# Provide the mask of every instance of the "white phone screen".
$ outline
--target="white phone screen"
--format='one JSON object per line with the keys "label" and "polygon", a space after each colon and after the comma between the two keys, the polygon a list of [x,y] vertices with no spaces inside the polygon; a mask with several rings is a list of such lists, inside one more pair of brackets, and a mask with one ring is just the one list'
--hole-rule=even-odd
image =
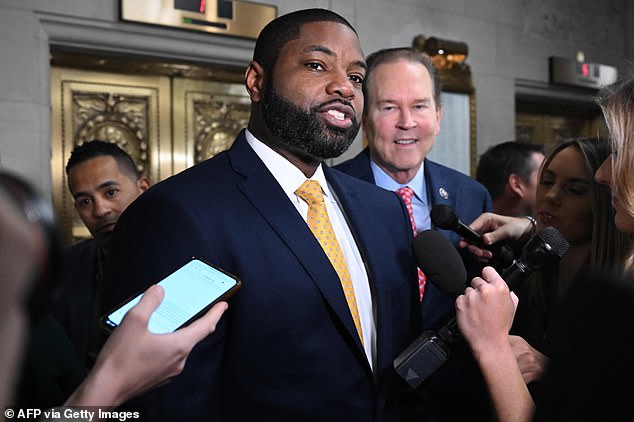
{"label": "white phone screen", "polygon": [[[150,317],[148,328],[150,332],[158,334],[173,332],[209,306],[215,301],[240,283],[234,278],[198,259],[193,259],[158,283],[163,287],[165,292],[163,301]],[[118,326],[127,312],[140,301],[141,295],[139,295],[107,316],[105,324],[112,328]]]}

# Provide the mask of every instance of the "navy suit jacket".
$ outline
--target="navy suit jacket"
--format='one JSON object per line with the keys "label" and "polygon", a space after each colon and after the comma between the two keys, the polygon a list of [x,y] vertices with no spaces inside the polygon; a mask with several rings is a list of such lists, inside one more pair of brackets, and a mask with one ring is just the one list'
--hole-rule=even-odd
{"label": "navy suit jacket", "polygon": [[107,269],[107,308],[155,282],[194,256],[203,258],[240,277],[244,286],[235,294],[216,331],[193,350],[182,374],[160,389],[142,398],[143,404],[149,406],[151,419],[181,420],[296,421],[407,420],[401,387],[405,385],[394,372],[391,362],[420,332],[415,264],[410,251],[411,235],[407,210],[396,195],[324,166],[325,175],[341,206],[362,255],[369,277],[376,321],[378,362],[372,372],[360,343],[337,274],[309,228],[265,165],[240,134],[231,149],[153,186],[125,210],[115,229]]}
{"label": "navy suit jacket", "polygon": [[83,365],[88,365],[88,353],[91,325],[94,319],[93,310],[94,302],[95,276],[98,246],[96,239],[87,239],[69,248],[64,254],[60,272],[58,284],[55,289],[51,303],[51,312],[61,325],[74,346]]}
{"label": "navy suit jacket", "polygon": [[[473,359],[466,343],[459,339],[452,346],[449,361],[438,369],[423,385],[429,394],[434,422],[466,420],[487,422],[493,419],[484,383],[478,367]],[[432,206],[439,204],[445,204],[451,206],[462,221],[468,224],[485,211],[491,211],[492,205],[490,196],[484,185],[457,171],[429,160],[424,160],[424,176],[427,189],[428,203]],[[421,307],[424,330],[436,330],[455,314],[454,298],[442,292],[431,283],[427,283]],[[366,148],[354,158],[334,167],[373,184],[375,180],[370,166],[370,150]],[[438,229],[456,246],[462,257],[468,276],[464,283],[470,283],[471,278],[481,273],[482,266],[469,252],[458,247],[460,236],[454,232]],[[461,405],[456,405],[458,399]]]}
{"label": "navy suit jacket", "polygon": [[[440,203],[451,206],[464,224],[469,224],[482,213],[492,210],[492,203],[489,193],[483,185],[471,178],[455,170],[429,160],[424,159],[424,174],[430,208]],[[454,313],[454,298],[440,291],[432,283],[428,283],[423,297],[422,308],[424,329],[435,329]],[[355,157],[336,166],[335,168],[365,181],[375,184],[375,180],[371,169],[369,148],[366,148]],[[464,283],[470,283],[471,278],[480,275],[482,266],[469,252],[457,246],[462,237],[452,231],[438,229],[456,246],[465,264],[468,276]]]}

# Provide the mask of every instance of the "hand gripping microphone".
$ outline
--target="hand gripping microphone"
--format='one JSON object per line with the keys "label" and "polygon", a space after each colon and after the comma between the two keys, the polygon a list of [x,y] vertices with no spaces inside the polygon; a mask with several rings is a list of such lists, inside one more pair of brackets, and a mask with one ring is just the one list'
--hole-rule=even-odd
{"label": "hand gripping microphone", "polygon": [[[443,364],[448,360],[451,349],[451,344],[460,336],[455,316],[436,333],[428,330],[421,335],[393,361],[395,370],[411,387],[416,388]],[[503,271],[501,276],[507,283],[511,290],[534,271],[542,270],[557,263],[567,252],[569,248],[569,243],[559,231],[551,226],[532,236],[523,249],[520,258],[514,261],[512,265]],[[428,247],[422,242],[418,243],[415,238],[414,245],[414,255],[420,268],[425,272],[422,260],[436,257],[440,254],[433,253],[426,256],[426,252],[417,248]],[[463,292],[455,293],[455,283],[439,276],[432,280],[438,288],[446,293],[456,296]],[[448,255],[448,251],[443,251],[443,255]],[[433,264],[438,268],[438,264]]]}
{"label": "hand gripping microphone", "polygon": [[514,257],[514,250],[504,243],[499,243],[492,245],[486,245],[483,241],[482,236],[473,230],[459,219],[454,210],[451,206],[443,204],[438,204],[431,208],[430,217],[435,226],[444,230],[451,230],[463,237],[467,242],[483,249],[487,249],[491,251],[493,255],[493,260],[498,263],[504,268],[512,264]]}
{"label": "hand gripping microphone", "polygon": [[[455,298],[464,292],[467,284],[467,273],[461,258],[453,244],[440,232],[432,230],[427,230],[419,233],[413,240],[412,247],[416,263],[426,276],[428,282],[431,282],[443,292]],[[392,362],[396,371],[411,387],[415,388],[438,368],[448,360],[450,350],[449,346],[453,341],[454,334],[442,330],[437,334],[429,330],[421,335]]]}
{"label": "hand gripping microphone", "polygon": [[512,265],[504,270],[500,275],[506,282],[510,290],[514,290],[520,282],[524,280],[529,274],[535,271],[540,271],[558,263],[567,252],[569,248],[569,242],[555,227],[547,227],[533,236],[524,246],[519,259],[513,261]]}

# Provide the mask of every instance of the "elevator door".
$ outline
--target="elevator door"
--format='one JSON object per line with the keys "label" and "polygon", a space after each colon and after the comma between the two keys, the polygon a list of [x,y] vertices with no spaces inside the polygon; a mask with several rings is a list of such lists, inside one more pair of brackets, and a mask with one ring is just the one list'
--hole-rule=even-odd
{"label": "elevator door", "polygon": [[523,113],[516,113],[516,128],[517,140],[521,140],[545,145],[547,150],[567,139],[581,137],[596,137],[600,132],[601,119],[597,117],[593,118],[543,114]]}
{"label": "elevator door", "polygon": [[69,192],[64,168],[73,148],[92,139],[99,139],[115,143],[128,152],[134,160],[140,173],[146,175],[155,183],[216,154],[230,146],[238,132],[246,125],[249,114],[249,99],[243,85],[235,82],[210,81],[172,76],[142,76],[58,67],[51,67],[51,109],[53,202],[62,228],[62,234],[67,245],[90,236],[74,209],[72,198]]}
{"label": "elevator door", "polygon": [[600,109],[594,102],[592,96],[584,92],[583,96],[579,96],[573,101],[566,101],[555,97],[551,98],[528,99],[524,98],[516,98],[516,118],[515,123],[516,139],[545,145],[547,151],[569,138],[607,136]]}

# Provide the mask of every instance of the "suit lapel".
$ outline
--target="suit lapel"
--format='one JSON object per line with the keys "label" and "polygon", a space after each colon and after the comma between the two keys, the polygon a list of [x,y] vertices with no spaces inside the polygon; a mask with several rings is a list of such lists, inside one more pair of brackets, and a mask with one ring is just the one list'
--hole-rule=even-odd
{"label": "suit lapel", "polygon": [[373,270],[373,263],[383,262],[383,257],[377,255],[375,248],[369,248],[368,245],[379,244],[383,241],[374,231],[368,227],[368,222],[377,220],[377,216],[371,213],[370,208],[365,206],[365,201],[352,186],[343,182],[331,169],[324,167],[324,171],[329,183],[336,193],[338,200],[361,255],[368,277],[372,294],[377,335],[377,358],[378,366],[381,367],[382,352],[382,340],[392,338],[392,329],[391,324],[385,322],[390,319],[381,314],[390,307],[389,302],[388,288],[382,285],[381,280],[374,277],[377,272]]}
{"label": "suit lapel", "polygon": [[425,182],[427,186],[428,198],[432,207],[438,204],[445,204],[454,207],[455,205],[455,194],[451,190],[451,184],[449,184],[442,173],[438,171],[438,167],[435,163],[428,160],[425,160],[424,168]]}
{"label": "suit lapel", "polygon": [[295,255],[345,328],[346,334],[359,347],[355,348],[362,352],[362,347],[337,274],[317,240],[313,235],[310,229],[270,172],[241,135],[237,139],[229,152],[230,159],[234,170],[245,176],[245,180],[237,185],[251,203]]}

